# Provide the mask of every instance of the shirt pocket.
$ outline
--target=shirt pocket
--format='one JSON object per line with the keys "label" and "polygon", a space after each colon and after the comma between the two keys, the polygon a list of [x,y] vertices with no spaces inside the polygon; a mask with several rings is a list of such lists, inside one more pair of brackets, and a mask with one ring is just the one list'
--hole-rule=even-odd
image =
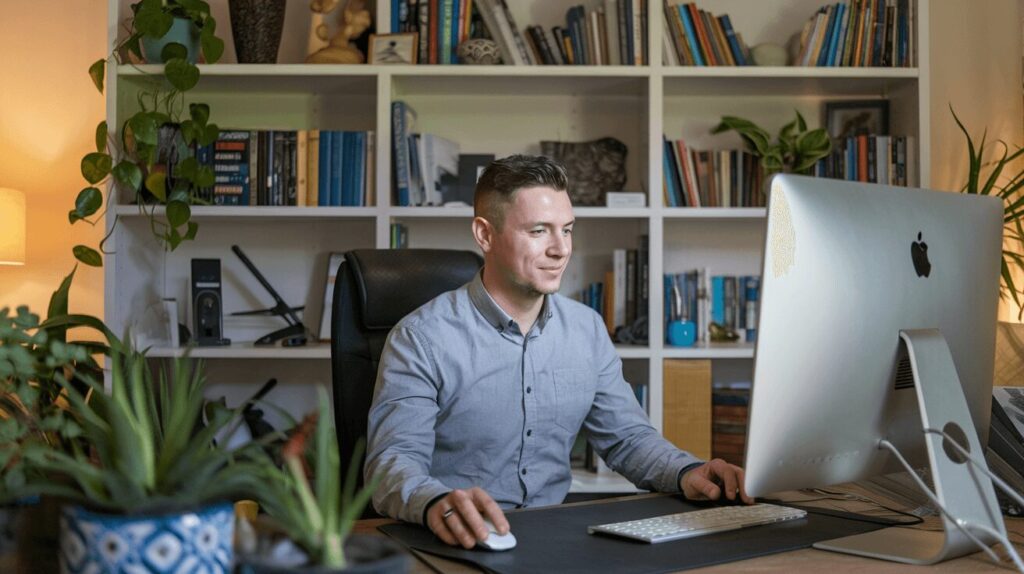
{"label": "shirt pocket", "polygon": [[580,428],[584,419],[592,406],[595,391],[593,377],[584,369],[563,369],[554,371],[553,378],[554,382],[556,410],[554,420],[559,427],[571,433],[576,433]]}

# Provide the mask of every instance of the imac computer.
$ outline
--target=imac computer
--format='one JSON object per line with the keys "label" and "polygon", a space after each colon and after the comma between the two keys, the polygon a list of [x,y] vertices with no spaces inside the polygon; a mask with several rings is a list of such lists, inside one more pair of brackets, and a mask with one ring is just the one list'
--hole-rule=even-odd
{"label": "imac computer", "polygon": [[785,490],[839,484],[908,468],[930,467],[935,501],[942,507],[945,532],[892,528],[816,544],[820,548],[910,563],[929,564],[979,550],[1005,537],[1005,529],[983,457],[989,422],[1002,241],[1002,202],[996,197],[949,193],[780,174],[771,181],[745,470],[745,489],[752,497]]}

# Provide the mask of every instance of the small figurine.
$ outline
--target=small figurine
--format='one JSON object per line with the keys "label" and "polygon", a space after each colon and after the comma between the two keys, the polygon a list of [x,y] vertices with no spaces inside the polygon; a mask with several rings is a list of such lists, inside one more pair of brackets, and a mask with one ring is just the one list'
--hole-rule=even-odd
{"label": "small figurine", "polygon": [[310,7],[313,14],[309,46],[309,55],[306,59],[306,63],[351,64],[361,64],[365,62],[365,55],[350,42],[365,32],[372,23],[372,17],[367,9],[365,0],[348,0],[341,14],[337,32],[330,39],[326,18],[339,4],[341,0],[311,0]]}

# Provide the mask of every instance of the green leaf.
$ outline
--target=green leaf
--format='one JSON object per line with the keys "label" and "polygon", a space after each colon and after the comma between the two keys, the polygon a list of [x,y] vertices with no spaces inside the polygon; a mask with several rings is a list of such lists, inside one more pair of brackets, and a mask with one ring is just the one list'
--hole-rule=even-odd
{"label": "green leaf", "polygon": [[191,156],[184,159],[180,160],[174,169],[174,174],[176,178],[185,178],[191,181],[194,179],[200,166],[197,159]]}
{"label": "green leaf", "polygon": [[90,66],[88,70],[90,77],[100,93],[103,93],[104,89],[105,65],[107,60],[103,59],[99,59]]}
{"label": "green leaf", "polygon": [[141,51],[141,34],[135,33],[124,41],[124,45],[127,50],[141,60],[144,58]]}
{"label": "green leaf", "polygon": [[142,143],[155,146],[158,142],[158,129],[159,125],[153,115],[146,113],[137,113],[128,120],[128,126],[131,131],[131,135],[137,143]]}
{"label": "green leaf", "polygon": [[167,79],[175,89],[184,92],[192,89],[198,82],[200,75],[198,68],[193,64],[182,58],[176,58],[166,62],[164,70]]}
{"label": "green leaf", "polygon": [[93,152],[82,158],[81,165],[81,172],[84,178],[91,184],[95,184],[103,180],[110,173],[112,162],[111,156],[105,153]]}
{"label": "green leaf", "polygon": [[47,315],[48,319],[60,316],[64,316],[68,314],[68,308],[69,292],[77,267],[77,265],[62,281],[58,288],[53,292],[49,301]]}
{"label": "green leaf", "polygon": [[95,134],[96,151],[101,153],[105,152],[107,148],[108,128],[106,121],[101,121],[97,126]]}
{"label": "green leaf", "polygon": [[808,130],[806,122],[803,117],[798,110],[795,110],[797,121],[798,132],[804,132]]}
{"label": "green leaf", "polygon": [[197,223],[193,221],[189,221],[187,227],[187,231],[183,238],[185,240],[194,240],[197,234],[198,228],[199,227]]}
{"label": "green leaf", "polygon": [[190,118],[201,127],[205,127],[209,120],[210,110],[209,105],[201,103],[193,103],[189,105]]}
{"label": "green leaf", "polygon": [[163,38],[167,34],[173,23],[173,18],[170,14],[166,13],[159,7],[154,7],[149,3],[144,2],[134,17],[134,26],[136,31],[147,37],[155,39]]}
{"label": "green leaf", "polygon": [[168,62],[171,60],[176,58],[181,59],[186,59],[188,54],[187,48],[182,44],[175,42],[170,42],[165,45],[161,51],[161,61]]}
{"label": "green leaf", "polygon": [[216,124],[208,124],[203,130],[202,134],[198,139],[198,143],[201,145],[210,145],[216,141],[219,135],[220,131]]}
{"label": "green leaf", "polygon": [[207,22],[209,27],[204,27],[203,31],[200,36],[200,40],[201,48],[205,62],[210,64],[216,63],[222,55],[224,50],[224,42],[214,34],[213,20],[211,17]]}
{"label": "green leaf", "polygon": [[118,163],[112,170],[112,174],[116,181],[126,186],[135,191],[139,190],[142,184],[142,172],[138,165],[131,161],[126,159]]}
{"label": "green leaf", "polygon": [[76,259],[84,264],[94,267],[102,267],[102,258],[97,251],[84,245],[76,245],[73,249],[73,253]]}
{"label": "green leaf", "polygon": [[76,199],[75,213],[81,218],[85,218],[94,214],[102,206],[103,200],[102,194],[99,189],[91,186],[80,191]]}
{"label": "green leaf", "polygon": [[213,186],[215,182],[215,175],[211,167],[207,166],[200,166],[197,170],[193,182],[196,188],[205,188]]}
{"label": "green leaf", "polygon": [[166,202],[166,174],[159,172],[153,172],[145,179],[145,187],[162,202]]}
{"label": "green leaf", "polygon": [[971,194],[976,194],[978,191],[978,182],[981,165],[981,159],[980,154],[976,154],[974,143],[967,130],[961,122],[950,104],[950,110],[957,125],[964,134],[967,141],[969,156],[969,176],[965,192]]}
{"label": "green leaf", "polygon": [[173,201],[168,203],[166,211],[166,216],[170,225],[174,227],[179,227],[185,224],[189,221],[191,214],[190,208],[188,204],[180,201]]}

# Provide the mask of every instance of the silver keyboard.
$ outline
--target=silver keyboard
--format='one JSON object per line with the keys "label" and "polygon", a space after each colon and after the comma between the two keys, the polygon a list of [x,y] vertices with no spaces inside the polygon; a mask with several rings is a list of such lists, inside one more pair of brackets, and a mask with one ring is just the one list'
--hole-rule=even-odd
{"label": "silver keyboard", "polygon": [[588,534],[601,533],[625,537],[651,543],[658,543],[746,527],[800,519],[806,516],[806,511],[771,504],[759,503],[751,505],[722,506],[637,520],[592,526],[588,527]]}

